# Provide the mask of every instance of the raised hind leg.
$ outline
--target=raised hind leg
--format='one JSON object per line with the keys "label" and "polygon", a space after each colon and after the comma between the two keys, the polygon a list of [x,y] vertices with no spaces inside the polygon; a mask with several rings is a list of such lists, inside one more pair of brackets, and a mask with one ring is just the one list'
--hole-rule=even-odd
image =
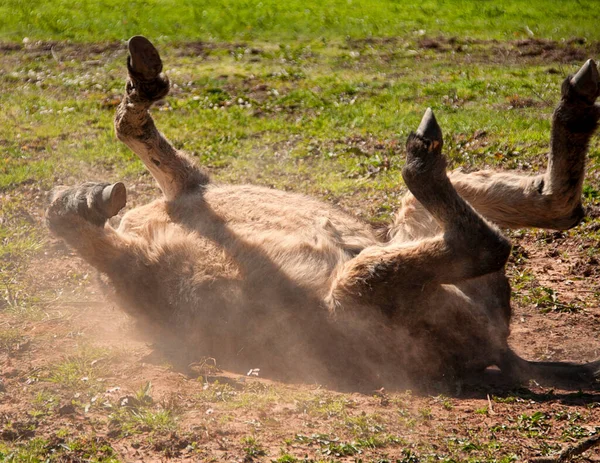
{"label": "raised hind leg", "polygon": [[145,38],[138,35],[129,40],[128,77],[125,95],[117,110],[115,121],[116,136],[136,153],[157,181],[166,198],[171,200],[186,192],[196,190],[209,182],[208,175],[204,172],[184,153],[175,149],[170,143],[157,129],[149,112],[151,105],[166,96],[169,90],[169,81],[166,75],[162,73],[162,62],[156,48]]}
{"label": "raised hind leg", "polygon": [[446,163],[442,153],[442,134],[432,112],[428,109],[416,133],[410,135],[407,142],[407,161],[402,173],[408,188],[440,226],[441,233],[426,239],[404,243],[395,243],[367,248],[341,268],[332,286],[329,301],[331,311],[361,311],[365,308],[377,307],[392,312],[398,309],[399,299],[407,301],[413,296],[417,299],[422,298],[427,285],[451,284],[495,272],[503,268],[510,252],[510,242],[488,223],[456,192],[446,174]]}
{"label": "raised hind leg", "polygon": [[[600,118],[600,107],[594,103],[600,93],[600,80],[594,60],[588,60],[577,73],[563,82],[561,100],[554,112],[547,171],[543,174],[533,176],[509,172],[482,171],[470,173],[453,172],[449,177],[457,192],[473,206],[484,217],[503,228],[536,227],[563,230],[577,225],[584,216],[581,200],[586,155],[589,143]],[[440,231],[436,221],[416,195],[409,194],[404,198],[402,206],[390,231],[392,241],[404,241],[434,235]]]}

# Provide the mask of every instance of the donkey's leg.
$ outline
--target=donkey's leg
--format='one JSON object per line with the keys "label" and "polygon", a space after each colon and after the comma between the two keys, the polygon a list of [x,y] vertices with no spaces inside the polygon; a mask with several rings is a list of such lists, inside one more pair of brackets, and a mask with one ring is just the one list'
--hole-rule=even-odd
{"label": "donkey's leg", "polygon": [[[574,77],[569,77],[563,82],[561,100],[554,112],[552,125],[551,144],[547,170],[544,174],[533,176],[504,172],[483,171],[466,174],[457,172],[450,174],[450,179],[458,193],[464,198],[482,215],[499,226],[504,228],[537,227],[563,230],[577,225],[585,214],[581,205],[581,198],[585,161],[588,145],[600,118],[600,107],[594,103],[600,92],[600,81],[596,64],[589,59]],[[432,235],[438,231],[433,219],[415,197],[409,194],[403,199],[403,205],[390,231],[391,238],[399,241]]]}
{"label": "donkey's leg", "polygon": [[426,284],[451,284],[497,271],[503,268],[510,252],[510,242],[473,210],[470,205],[457,194],[445,172],[446,162],[441,153],[442,145],[442,134],[432,112],[428,109],[416,133],[410,134],[407,143],[407,161],[402,173],[408,188],[437,222],[443,233],[431,238],[405,243],[391,243],[385,246],[370,246],[343,266],[333,284],[329,299],[330,309],[366,306],[392,307],[397,295],[419,294]]}
{"label": "donkey's leg", "polygon": [[159,321],[168,319],[173,309],[167,297],[168,291],[164,291],[164,273],[159,272],[160,267],[159,256],[149,248],[148,243],[137,237],[121,233],[106,223],[107,219],[116,214],[125,204],[125,187],[119,183],[112,185],[104,183],[86,183],[77,187],[59,187],[52,190],[51,203],[46,212],[46,222],[53,233],[67,242],[86,261],[109,278],[115,294],[125,309],[148,320]]}
{"label": "donkey's leg", "polygon": [[145,38],[138,35],[129,40],[129,49],[128,66],[129,76],[124,97],[117,110],[115,121],[116,136],[134,151],[146,166],[158,183],[166,198],[170,200],[187,191],[194,190],[209,182],[208,175],[195,165],[188,156],[174,148],[170,143],[157,129],[149,112],[150,105],[168,95],[169,83],[167,76],[162,73],[162,62],[156,48]]}
{"label": "donkey's leg", "polygon": [[118,268],[122,268],[124,262],[131,258],[136,246],[134,242],[117,232],[113,228],[106,224],[107,219],[117,214],[119,210],[125,206],[126,200],[126,190],[122,183],[113,184],[88,182],[76,187],[56,187],[51,194],[51,203],[46,212],[46,221],[48,226],[53,233],[63,239],[80,254],[83,258],[100,271],[106,273],[111,273]]}

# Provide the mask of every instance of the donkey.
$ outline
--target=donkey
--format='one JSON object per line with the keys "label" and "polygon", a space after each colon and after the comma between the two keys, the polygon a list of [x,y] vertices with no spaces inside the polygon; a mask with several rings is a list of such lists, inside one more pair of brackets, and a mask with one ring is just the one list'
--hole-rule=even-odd
{"label": "donkey", "polygon": [[427,110],[417,130],[409,135],[402,177],[409,191],[385,237],[365,223],[336,208],[302,195],[257,186],[216,184],[188,155],[176,149],[157,129],[149,111],[153,103],[166,97],[170,86],[158,52],[148,39],[137,35],[128,41],[128,77],[124,96],[115,115],[116,136],[139,156],[162,190],[162,198],[124,213],[117,230],[106,222],[126,205],[126,189],[123,183],[87,183],[74,187],[55,187],[45,217],[50,230],[106,277],[124,310],[170,334],[199,355],[215,357],[225,368],[242,371],[259,366],[263,374],[290,380],[323,381],[338,384],[404,384],[410,379],[434,381],[478,375],[492,365],[513,381],[570,379],[579,383],[592,382],[600,376],[600,361],[583,364],[526,361],[511,350],[507,342],[511,315],[510,286],[504,270],[512,245],[499,229],[531,227],[565,230],[577,225],[584,216],[581,199],[586,153],[600,116],[600,107],[594,103],[600,93],[597,65],[591,59],[562,83],[561,99],[554,112],[547,172],[537,175],[490,171],[446,173],[442,132],[431,109]]}

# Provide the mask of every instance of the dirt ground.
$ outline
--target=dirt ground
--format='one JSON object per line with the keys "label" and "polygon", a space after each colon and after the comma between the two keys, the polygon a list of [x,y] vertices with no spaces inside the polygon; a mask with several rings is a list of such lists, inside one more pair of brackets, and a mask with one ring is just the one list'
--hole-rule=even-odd
{"label": "dirt ground", "polygon": [[[42,254],[31,263],[28,272],[31,286],[43,288],[47,298],[42,318],[23,321],[3,313],[2,326],[19,326],[23,334],[18,344],[5,344],[0,361],[3,388],[0,394],[0,437],[16,449],[39,440],[43,453],[64,461],[213,461],[516,461],[556,452],[596,434],[600,425],[600,388],[578,391],[550,390],[533,383],[517,389],[487,384],[457,386],[454,391],[375,391],[371,394],[341,393],[312,384],[280,384],[253,375],[240,377],[214,368],[211,360],[191,366],[170,364],[163,347],[150,344],[127,316],[105,296],[93,270],[58,240],[50,239]],[[587,361],[600,357],[600,308],[598,302],[600,274],[596,258],[585,253],[591,244],[576,231],[565,233],[527,231],[512,233],[515,246],[509,267],[516,293],[511,345],[527,359]],[[592,219],[579,227],[598,228],[599,209],[589,210]],[[583,461],[600,461],[597,450],[588,451]],[[35,223],[42,220],[41,207],[30,217]],[[520,298],[518,293],[529,294],[530,299]],[[38,194],[32,186],[29,195]]]}

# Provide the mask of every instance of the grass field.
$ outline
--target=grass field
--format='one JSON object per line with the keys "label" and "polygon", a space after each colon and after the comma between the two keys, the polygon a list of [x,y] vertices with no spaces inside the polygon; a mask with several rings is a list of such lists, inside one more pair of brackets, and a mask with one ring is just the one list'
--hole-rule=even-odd
{"label": "grass field", "polygon": [[38,40],[72,40],[76,42],[93,42],[109,40],[119,40],[137,34],[152,35],[160,43],[195,40],[213,41],[264,40],[304,41],[309,40],[338,41],[347,37],[356,38],[390,36],[403,36],[422,30],[433,36],[440,34],[450,36],[495,39],[511,39],[533,35],[558,40],[575,36],[596,39],[600,37],[597,26],[598,4],[593,0],[569,0],[565,1],[473,0],[468,1],[434,0],[413,1],[337,0],[322,2],[291,0],[284,2],[272,0],[215,0],[197,1],[157,0],[121,2],[114,0],[43,0],[35,3],[19,0],[5,0],[0,8],[0,39],[18,41],[25,37]]}
{"label": "grass field", "polygon": [[[158,195],[152,179],[134,155],[115,139],[111,122],[125,82],[125,39],[140,32],[158,44],[173,86],[169,99],[153,110],[157,124],[177,147],[186,149],[220,181],[247,182],[307,193],[338,205],[372,223],[382,224],[391,218],[405,189],[401,177],[406,136],[415,129],[426,107],[433,107],[442,128],[450,167],[517,169],[533,173],[545,167],[551,116],[563,78],[600,52],[599,4],[594,1],[378,1],[290,2],[209,1],[93,2],[4,0],[0,5],[0,413],[0,461],[203,461],[510,462],[552,454],[600,432],[599,390],[551,391],[533,383],[519,389],[472,389],[447,391],[382,391],[372,395],[338,393],[316,385],[285,384],[215,372],[205,364],[193,371],[180,369],[137,334],[134,324],[104,297],[91,269],[44,229],[43,212],[50,187],[92,180],[124,181],[130,191],[129,208]],[[583,196],[590,215],[580,226],[566,233],[526,230],[511,232],[515,247],[508,270],[512,281],[515,312],[512,345],[527,358],[582,361],[600,357],[600,142],[597,136],[591,144]],[[591,450],[583,461],[599,461]]]}

